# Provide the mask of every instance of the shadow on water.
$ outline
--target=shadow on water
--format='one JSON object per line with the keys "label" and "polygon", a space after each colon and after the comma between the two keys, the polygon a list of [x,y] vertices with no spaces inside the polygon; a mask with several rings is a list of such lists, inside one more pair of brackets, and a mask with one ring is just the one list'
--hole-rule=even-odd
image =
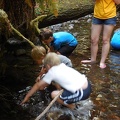
{"label": "shadow on water", "polygon": [[[108,120],[120,120],[120,67],[120,51],[116,51],[111,48],[111,50],[106,62],[107,62],[107,67],[104,69],[100,69],[99,66],[99,62],[95,64],[81,64],[80,60],[87,59],[90,57],[90,28],[91,24],[90,20],[91,16],[86,16],[88,17],[81,18],[77,20],[71,21],[70,21],[52,26],[49,27],[55,31],[58,31],[63,30],[71,32],[77,37],[79,43],[76,49],[70,57],[71,61],[72,59],[73,67],[76,69],[80,72],[86,75],[90,81],[92,85],[92,93],[89,99],[84,101],[79,102],[77,110],[69,110],[68,108],[61,106],[55,102],[45,115],[43,117],[41,120]],[[47,88],[45,91],[39,91],[32,96],[29,102],[25,104],[25,105],[21,107],[27,112],[23,113],[18,113],[25,117],[27,113],[29,116],[30,114],[29,120],[34,120],[38,115],[44,111],[44,110],[49,104],[51,100],[50,96],[50,92]],[[28,91],[31,87],[32,86],[29,86],[24,89],[19,91],[15,96],[14,94],[14,99],[18,105],[19,105]],[[101,49],[99,49],[98,56],[98,61],[100,60]],[[118,23],[117,27],[120,27],[120,23]]]}

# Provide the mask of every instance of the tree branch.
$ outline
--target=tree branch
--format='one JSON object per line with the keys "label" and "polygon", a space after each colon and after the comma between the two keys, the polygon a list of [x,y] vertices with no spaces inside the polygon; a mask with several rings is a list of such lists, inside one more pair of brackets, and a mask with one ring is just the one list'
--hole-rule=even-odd
{"label": "tree branch", "polygon": [[47,107],[35,120],[39,120],[49,109],[58,98],[62,93],[63,92],[63,88],[62,91],[61,89],[57,96],[53,99]]}

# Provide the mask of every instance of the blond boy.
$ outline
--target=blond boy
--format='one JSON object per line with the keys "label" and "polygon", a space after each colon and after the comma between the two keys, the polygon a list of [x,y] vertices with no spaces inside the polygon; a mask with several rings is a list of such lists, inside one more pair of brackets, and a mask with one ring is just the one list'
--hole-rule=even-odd
{"label": "blond boy", "polygon": [[[59,58],[57,54],[52,52],[49,52],[44,59],[43,64],[46,70],[46,73],[44,77],[38,82],[36,82],[32,88],[25,97],[23,101],[22,100],[21,105],[27,102],[32,95],[37,91],[39,90],[43,90],[51,84],[51,82],[54,82],[58,84],[62,87],[63,91],[62,95],[57,99],[57,102],[71,109],[74,109],[75,107],[75,103],[79,101],[84,100],[88,98],[89,98],[91,91],[91,86],[89,82],[88,81],[86,76],[80,73],[74,69],[65,65],[66,64],[61,63]],[[51,97],[54,99],[59,92],[59,90],[54,90],[53,92],[52,90]],[[70,74],[67,74],[68,73]]]}

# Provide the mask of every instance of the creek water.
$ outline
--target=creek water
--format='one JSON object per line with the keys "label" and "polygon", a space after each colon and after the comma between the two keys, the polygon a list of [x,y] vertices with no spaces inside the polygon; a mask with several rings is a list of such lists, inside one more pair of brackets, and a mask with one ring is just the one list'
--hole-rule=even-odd
{"label": "creek water", "polygon": [[[78,40],[79,43],[77,47],[70,57],[71,61],[72,59],[73,67],[76,69],[80,72],[86,75],[90,81],[92,86],[92,93],[89,99],[78,103],[78,109],[76,110],[69,110],[69,109],[62,106],[61,106],[55,102],[52,106],[47,112],[41,119],[42,120],[107,120],[105,119],[112,120],[120,120],[120,73],[119,75],[120,69],[120,51],[117,51],[111,48],[110,47],[110,52],[106,61],[107,66],[104,70],[99,68],[99,64],[101,53],[101,44],[100,42],[97,60],[97,63],[93,64],[81,64],[81,60],[90,58],[90,36],[91,18],[91,14],[90,16],[84,17],[77,20],[74,20],[59,24],[51,26],[49,27],[55,31],[68,31],[74,34]],[[35,95],[31,97],[30,101],[23,106],[20,106],[20,112],[14,116],[16,120],[20,120],[21,118],[27,120],[34,120],[39,114],[43,112],[46,107],[48,106],[51,101],[50,94],[50,90],[54,88],[49,88],[44,91],[38,91]],[[24,89],[20,90],[14,95],[14,99],[18,105],[31,87],[32,86],[26,86]],[[120,23],[118,19],[117,27],[116,25],[115,29],[120,27]]]}

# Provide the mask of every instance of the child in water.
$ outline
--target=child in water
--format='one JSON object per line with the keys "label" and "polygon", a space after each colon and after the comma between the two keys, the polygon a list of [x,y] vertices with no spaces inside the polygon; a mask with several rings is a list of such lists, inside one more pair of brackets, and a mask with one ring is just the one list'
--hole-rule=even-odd
{"label": "child in water", "polygon": [[49,50],[53,52],[56,52],[57,54],[61,54],[65,56],[69,57],[78,44],[78,42],[76,38],[70,33],[63,31],[53,33],[50,29],[44,28],[46,29],[44,29],[41,31],[39,36],[42,41],[48,46],[49,46]]}
{"label": "child in water", "polygon": [[[44,58],[46,55],[46,49],[42,46],[35,46],[31,51],[31,55],[33,59],[33,60],[37,62],[37,64],[40,64],[38,65],[42,64],[42,62]],[[70,59],[65,56],[61,55],[58,55],[59,59],[60,59],[61,63],[63,63],[68,66],[71,67],[72,67],[72,63]],[[36,80],[37,82],[43,74],[45,74],[44,68],[43,66],[39,75]]]}
{"label": "child in water", "polygon": [[[45,57],[43,61],[44,68],[46,71],[46,73],[44,77],[42,77],[40,81],[35,83],[32,88],[25,97],[23,101],[22,100],[21,105],[27,102],[32,95],[37,91],[39,90],[43,90],[47,87],[53,82],[56,84],[58,84],[60,86],[59,89],[52,91],[51,94],[52,99],[54,99],[57,95],[59,93],[60,89],[63,89],[63,92],[57,100],[57,102],[71,109],[74,109],[75,107],[75,103],[82,100],[88,99],[90,95],[91,91],[91,86],[89,81],[88,80],[86,76],[80,73],[76,70],[71,67],[69,67],[62,63],[61,62],[57,54],[52,52],[49,52]],[[68,73],[70,74],[67,74]]]}

